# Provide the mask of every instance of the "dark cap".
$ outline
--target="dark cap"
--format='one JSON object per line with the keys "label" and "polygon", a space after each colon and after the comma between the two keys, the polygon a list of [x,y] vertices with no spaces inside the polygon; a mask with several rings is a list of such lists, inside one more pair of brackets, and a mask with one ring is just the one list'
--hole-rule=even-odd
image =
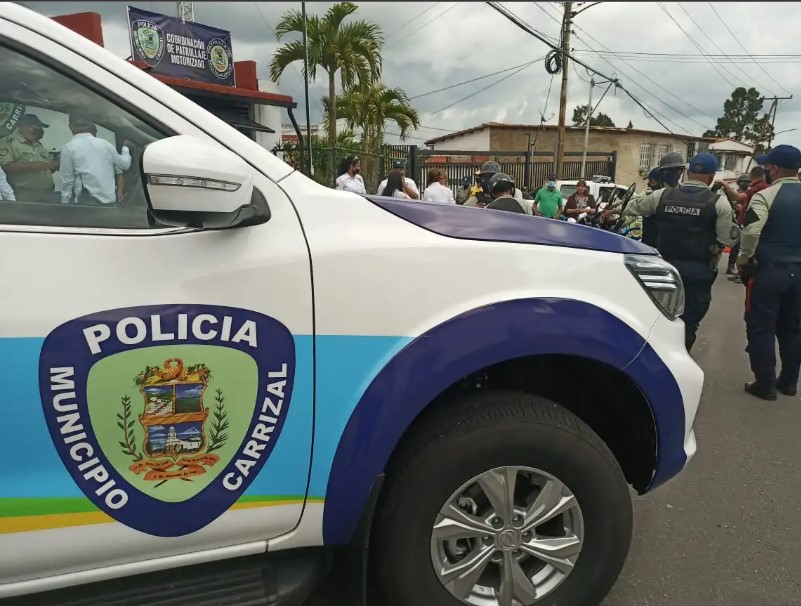
{"label": "dark cap", "polygon": [[791,145],[778,145],[766,154],[762,154],[755,159],[759,165],[770,164],[785,169],[797,169],[801,168],[801,150]]}
{"label": "dark cap", "polygon": [[651,169],[646,178],[646,180],[659,180],[659,179],[661,175],[660,169],[659,167],[655,167]]}
{"label": "dark cap", "polygon": [[48,129],[49,125],[44,123],[39,119],[37,115],[33,114],[24,114],[18,119],[17,126],[37,126]]}
{"label": "dark cap", "polygon": [[400,168],[405,169],[405,161],[401,160],[395,160],[393,163],[393,169],[397,169]]}
{"label": "dark cap", "polygon": [[557,180],[557,175],[554,173],[552,173],[548,175],[548,179],[549,181],[553,181]]}
{"label": "dark cap", "polygon": [[704,152],[695,155],[690,161],[688,171],[690,173],[707,175],[716,173],[718,169],[718,161],[716,156],[708,152]]}

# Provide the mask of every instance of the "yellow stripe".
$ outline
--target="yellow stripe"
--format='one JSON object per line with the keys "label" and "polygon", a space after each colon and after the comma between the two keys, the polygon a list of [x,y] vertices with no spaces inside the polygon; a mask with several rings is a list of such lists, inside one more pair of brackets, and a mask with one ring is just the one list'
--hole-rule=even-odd
{"label": "yellow stripe", "polygon": [[[60,528],[111,523],[116,521],[103,512],[88,512],[85,513],[49,514],[41,515],[0,518],[0,534],[6,534]],[[235,503],[229,510],[237,510],[301,504],[301,500],[284,500],[282,501],[263,501]],[[308,503],[323,503],[325,499],[319,498],[309,498]]]}

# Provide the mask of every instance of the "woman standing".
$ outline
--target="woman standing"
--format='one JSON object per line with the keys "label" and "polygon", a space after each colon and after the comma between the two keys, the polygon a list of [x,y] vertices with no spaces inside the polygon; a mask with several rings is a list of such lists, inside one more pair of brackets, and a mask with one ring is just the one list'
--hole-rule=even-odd
{"label": "woman standing", "polygon": [[380,196],[393,197],[405,199],[411,199],[409,195],[404,190],[404,177],[402,173],[392,171],[389,174],[386,181],[386,186],[379,193]]}
{"label": "woman standing", "polygon": [[360,159],[356,156],[348,156],[339,164],[339,175],[336,179],[335,188],[338,190],[348,191],[359,194],[366,194],[366,189],[363,179],[360,174]]}
{"label": "woman standing", "polygon": [[447,179],[444,171],[438,168],[433,168],[429,170],[427,177],[427,187],[423,193],[422,200],[426,202],[433,202],[447,204],[456,204],[452,191],[447,185]]}
{"label": "woman standing", "polygon": [[564,214],[569,218],[577,219],[581,214],[586,213],[591,215],[597,212],[597,206],[594,197],[589,193],[586,181],[582,179],[577,182],[575,193],[568,198],[564,208]]}

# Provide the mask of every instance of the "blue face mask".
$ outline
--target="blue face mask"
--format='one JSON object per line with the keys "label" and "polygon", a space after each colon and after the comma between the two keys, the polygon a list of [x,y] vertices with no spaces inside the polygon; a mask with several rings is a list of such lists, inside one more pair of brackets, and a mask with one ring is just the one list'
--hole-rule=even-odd
{"label": "blue face mask", "polygon": [[547,188],[550,189],[554,189],[556,184],[555,183],[554,181],[548,181],[547,184]]}

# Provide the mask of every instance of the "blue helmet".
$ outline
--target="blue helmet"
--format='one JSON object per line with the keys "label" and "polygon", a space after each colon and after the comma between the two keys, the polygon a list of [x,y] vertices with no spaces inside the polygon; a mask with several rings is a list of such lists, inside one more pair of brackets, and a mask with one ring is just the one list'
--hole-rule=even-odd
{"label": "blue helmet", "polygon": [[658,181],[660,177],[660,169],[659,167],[655,167],[650,170],[647,177],[647,180],[654,180]]}

